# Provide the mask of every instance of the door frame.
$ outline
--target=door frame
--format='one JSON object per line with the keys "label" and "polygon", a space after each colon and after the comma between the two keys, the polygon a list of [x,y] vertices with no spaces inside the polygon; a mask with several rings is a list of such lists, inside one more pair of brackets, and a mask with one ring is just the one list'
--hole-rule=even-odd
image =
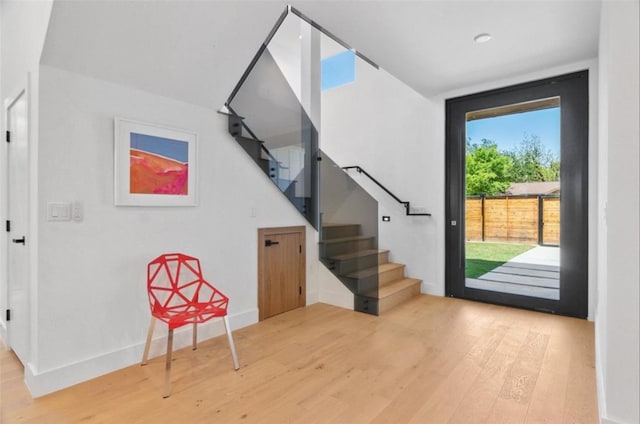
{"label": "door frame", "polygon": [[[450,296],[543,311],[583,318],[588,316],[588,244],[589,102],[589,71],[585,70],[446,100],[446,129],[445,250],[445,295]],[[560,96],[561,101],[561,217],[565,217],[561,224],[560,301],[480,290],[466,287],[464,266],[465,220],[465,172],[464,161],[466,146],[466,112]]]}
{"label": "door frame", "polygon": [[[32,350],[30,329],[31,323],[32,290],[31,285],[31,243],[33,239],[31,231],[31,151],[30,110],[31,106],[30,97],[30,76],[28,72],[23,88],[19,89],[16,95],[5,100],[3,112],[4,116],[5,132],[1,135],[4,138],[0,166],[2,176],[1,197],[2,207],[0,211],[3,217],[4,224],[10,219],[10,198],[11,193],[10,172],[10,143],[6,142],[6,131],[10,131],[9,112],[19,99],[24,97],[25,109],[26,167],[22,171],[26,182],[25,195],[26,200],[24,222],[24,234],[28,242],[23,248],[25,249],[24,256],[26,270],[23,283],[25,300],[25,310],[20,312],[22,317],[25,321],[24,326],[28,334],[24,335],[27,341],[26,351],[20,359],[25,365],[30,359]],[[14,247],[11,241],[14,232],[8,232],[6,228],[2,231],[4,239],[1,244],[0,264],[3,271],[0,277],[0,335],[5,344],[5,348],[12,349],[11,336],[12,331],[10,323],[6,318],[6,311],[11,309],[11,315],[15,318],[13,307],[11,303],[10,262],[10,249]]]}
{"label": "door frame", "polygon": [[288,227],[271,227],[258,229],[258,301],[259,321],[265,320],[264,313],[265,309],[264,304],[266,300],[265,294],[266,290],[265,279],[266,253],[265,251],[266,247],[263,241],[265,237],[280,234],[286,234],[295,233],[299,234],[300,238],[301,251],[299,257],[299,278],[301,289],[299,307],[306,306],[306,226],[292,226]]}

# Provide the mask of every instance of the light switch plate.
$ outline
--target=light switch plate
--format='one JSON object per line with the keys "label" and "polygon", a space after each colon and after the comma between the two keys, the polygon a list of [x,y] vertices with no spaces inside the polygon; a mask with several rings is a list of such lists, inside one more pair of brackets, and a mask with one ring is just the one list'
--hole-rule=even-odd
{"label": "light switch plate", "polygon": [[67,202],[47,202],[47,221],[71,221],[71,204]]}
{"label": "light switch plate", "polygon": [[83,220],[83,207],[81,202],[75,201],[77,202],[73,202],[71,210],[72,216],[73,221],[80,222]]}

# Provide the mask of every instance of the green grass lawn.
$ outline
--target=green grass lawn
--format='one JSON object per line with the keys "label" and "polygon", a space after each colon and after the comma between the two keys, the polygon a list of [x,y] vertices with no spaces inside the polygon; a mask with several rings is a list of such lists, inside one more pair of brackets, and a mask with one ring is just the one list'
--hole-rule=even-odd
{"label": "green grass lawn", "polygon": [[503,264],[512,258],[533,248],[535,246],[526,244],[506,243],[474,242],[466,242],[466,259],[465,266],[467,278],[476,278],[486,273]]}

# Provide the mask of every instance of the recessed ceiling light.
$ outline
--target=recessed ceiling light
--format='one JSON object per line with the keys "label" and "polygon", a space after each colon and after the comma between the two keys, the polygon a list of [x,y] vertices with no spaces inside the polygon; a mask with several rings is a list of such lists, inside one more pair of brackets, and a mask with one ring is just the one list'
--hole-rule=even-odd
{"label": "recessed ceiling light", "polygon": [[488,42],[492,38],[491,34],[487,33],[482,33],[477,35],[473,38],[474,42],[479,43],[484,43]]}

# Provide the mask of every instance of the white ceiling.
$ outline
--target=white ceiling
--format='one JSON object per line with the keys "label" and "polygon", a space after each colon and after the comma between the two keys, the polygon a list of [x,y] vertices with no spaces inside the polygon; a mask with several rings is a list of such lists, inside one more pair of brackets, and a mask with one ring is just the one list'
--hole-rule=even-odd
{"label": "white ceiling", "polygon": [[[460,1],[292,1],[293,6],[426,97],[460,88],[593,58],[597,56],[600,2],[588,0]],[[217,110],[222,105],[265,38],[286,6],[287,1],[195,1],[181,0],[159,1],[85,1],[55,0],[42,59],[42,63],[156,93]],[[490,32],[494,38],[486,44],[476,44],[471,40],[477,33]]]}

